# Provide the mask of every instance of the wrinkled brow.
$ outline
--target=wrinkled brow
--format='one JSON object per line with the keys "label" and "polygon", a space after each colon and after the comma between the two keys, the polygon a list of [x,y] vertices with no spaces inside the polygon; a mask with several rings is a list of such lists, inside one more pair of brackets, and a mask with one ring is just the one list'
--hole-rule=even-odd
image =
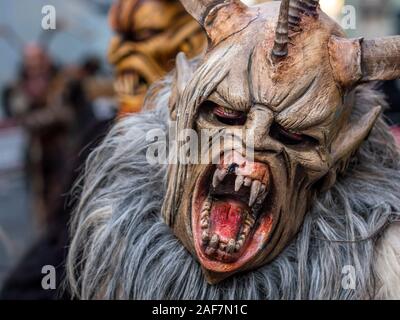
{"label": "wrinkled brow", "polygon": [[319,126],[323,127],[331,122],[333,116],[337,110],[336,106],[329,106],[327,101],[314,93],[316,92],[312,89],[313,84],[308,90],[301,94],[299,99],[290,99],[283,105],[282,110],[276,113],[276,120],[283,126],[289,129],[296,130],[304,130]]}

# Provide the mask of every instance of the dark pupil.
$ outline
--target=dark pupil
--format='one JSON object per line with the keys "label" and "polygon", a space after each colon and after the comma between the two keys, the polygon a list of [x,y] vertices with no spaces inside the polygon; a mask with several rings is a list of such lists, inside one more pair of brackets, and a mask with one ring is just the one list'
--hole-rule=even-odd
{"label": "dark pupil", "polygon": [[[247,119],[247,115],[243,112],[240,112],[222,108],[222,107],[210,101],[205,101],[202,107],[207,110],[210,110],[214,115],[217,120],[223,124],[233,126],[244,125]],[[296,145],[304,143],[308,143],[316,145],[318,142],[317,140],[311,137],[305,135],[293,133],[290,132],[275,122],[271,127],[270,133],[271,137],[285,145]]]}
{"label": "dark pupil", "polygon": [[288,131],[278,124],[274,123],[271,128],[270,135],[276,140],[286,145],[297,145],[303,143],[318,144],[318,141],[311,137],[304,135],[292,133]]}
{"label": "dark pupil", "polygon": [[233,126],[236,125],[244,125],[247,119],[246,114],[243,112],[236,111],[225,108],[224,108],[213,103],[212,104],[212,111],[214,115],[217,119],[220,122],[224,124]]}

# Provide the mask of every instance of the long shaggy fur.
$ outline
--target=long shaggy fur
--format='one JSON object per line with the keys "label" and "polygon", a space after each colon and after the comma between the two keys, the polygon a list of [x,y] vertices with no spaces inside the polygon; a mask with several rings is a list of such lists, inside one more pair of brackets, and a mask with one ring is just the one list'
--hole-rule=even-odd
{"label": "long shaggy fur", "polygon": [[[207,285],[197,261],[185,249],[162,220],[160,211],[166,190],[167,165],[150,165],[146,160],[146,151],[150,143],[145,141],[146,133],[152,129],[168,130],[168,113],[169,83],[165,83],[165,88],[158,93],[156,109],[123,119],[116,125],[105,140],[88,158],[81,199],[72,224],[73,240],[71,244],[67,267],[69,284],[74,295],[79,298],[132,299],[365,299],[377,297],[388,298],[383,288],[382,277],[376,275],[374,261],[381,256],[376,253],[377,241],[391,223],[399,218],[400,206],[400,158],[393,139],[384,121],[380,119],[369,137],[355,156],[346,172],[329,191],[319,195],[304,222],[302,229],[288,247],[271,263],[251,272],[235,276],[217,285]],[[359,87],[353,116],[359,116],[374,106],[385,104],[380,94],[368,87]],[[355,289],[344,289],[343,282],[347,274],[342,273],[344,266],[353,266],[355,271]]]}

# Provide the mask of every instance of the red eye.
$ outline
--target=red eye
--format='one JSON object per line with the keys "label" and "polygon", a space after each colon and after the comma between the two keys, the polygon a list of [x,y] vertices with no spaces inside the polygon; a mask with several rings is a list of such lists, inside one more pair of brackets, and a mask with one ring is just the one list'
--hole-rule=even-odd
{"label": "red eye", "polygon": [[220,106],[216,105],[215,105],[212,111],[213,113],[219,121],[225,124],[230,125],[244,125],[246,121],[247,118],[245,113],[243,112],[237,111]]}
{"label": "red eye", "polygon": [[297,133],[291,132],[278,124],[277,125],[276,123],[272,125],[270,135],[276,140],[286,145],[297,145],[303,143],[319,144],[317,140],[309,136]]}

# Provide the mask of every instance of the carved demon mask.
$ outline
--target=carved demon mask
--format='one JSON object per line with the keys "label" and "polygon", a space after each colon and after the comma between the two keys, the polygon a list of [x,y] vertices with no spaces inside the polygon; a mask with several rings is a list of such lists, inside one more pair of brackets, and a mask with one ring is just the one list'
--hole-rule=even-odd
{"label": "carved demon mask", "polygon": [[185,59],[183,54],[178,55],[173,93],[170,100],[171,116],[177,123],[177,133],[189,127],[196,130],[207,129],[215,132],[245,130],[253,135],[254,158],[250,160],[239,150],[221,151],[219,164],[170,165],[167,192],[163,207],[163,217],[188,250],[197,258],[209,283],[216,283],[233,274],[260,267],[277,257],[298,232],[316,194],[331,187],[339,174],[345,170],[352,156],[367,137],[380,113],[380,105],[358,118],[352,114],[356,87],[363,82],[394,79],[400,76],[400,37],[391,37],[372,40],[348,39],[338,24],[321,11],[318,1],[311,0],[295,1],[275,1],[250,7],[239,1],[181,0],[184,7],[203,27],[208,37],[208,50],[196,65]]}
{"label": "carved demon mask", "polygon": [[110,63],[114,65],[116,73],[115,88],[119,101],[121,114],[135,112],[140,110],[147,90],[150,84],[162,77],[174,67],[174,61],[177,53],[181,51],[192,57],[200,53],[205,43],[205,37],[198,23],[188,14],[177,0],[119,0],[112,7],[109,15],[110,25],[116,33],[111,42],[108,55]]}

